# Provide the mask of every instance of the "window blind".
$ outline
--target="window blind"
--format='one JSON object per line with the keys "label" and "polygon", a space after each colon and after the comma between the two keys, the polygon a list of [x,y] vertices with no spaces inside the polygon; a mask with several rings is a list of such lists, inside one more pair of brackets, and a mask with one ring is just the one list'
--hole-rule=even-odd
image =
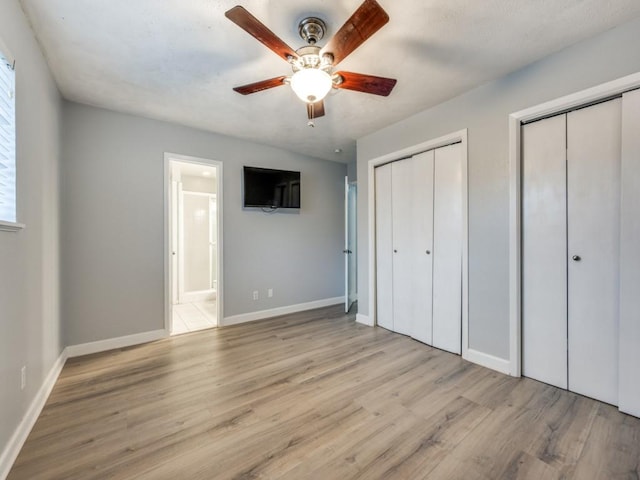
{"label": "window blind", "polygon": [[0,221],[11,222],[16,222],[16,150],[15,103],[15,73],[12,61],[0,51]]}

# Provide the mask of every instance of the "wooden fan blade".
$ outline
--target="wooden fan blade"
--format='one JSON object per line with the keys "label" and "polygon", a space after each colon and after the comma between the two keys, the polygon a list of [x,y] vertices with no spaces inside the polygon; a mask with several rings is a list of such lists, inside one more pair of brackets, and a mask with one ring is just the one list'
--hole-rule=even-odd
{"label": "wooden fan blade", "polygon": [[283,59],[287,61],[289,56],[296,58],[298,57],[295,51],[277,36],[261,22],[244,8],[238,5],[225,12],[225,16],[274,52]]}
{"label": "wooden fan blade", "polygon": [[307,103],[307,109],[308,119],[311,120],[324,116],[325,114],[324,102],[322,100],[313,104]]}
{"label": "wooden fan blade", "polygon": [[347,89],[367,93],[383,96],[388,96],[391,92],[398,80],[394,79],[350,72],[341,71],[336,73],[342,78],[342,82],[336,85],[337,88]]}
{"label": "wooden fan blade", "polygon": [[287,76],[280,76],[269,79],[233,88],[233,90],[241,94],[246,95],[254,93],[279,86],[284,85],[284,81]]}
{"label": "wooden fan blade", "polygon": [[333,65],[336,65],[363,43],[389,21],[389,16],[375,0],[365,0],[361,5],[326,45],[321,49],[321,56],[326,53],[333,54]]}

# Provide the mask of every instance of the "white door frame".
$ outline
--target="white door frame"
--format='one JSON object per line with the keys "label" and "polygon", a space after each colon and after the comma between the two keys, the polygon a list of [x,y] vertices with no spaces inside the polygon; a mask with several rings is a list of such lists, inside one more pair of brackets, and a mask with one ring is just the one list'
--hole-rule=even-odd
{"label": "white door frame", "polygon": [[345,231],[344,250],[345,288],[345,311],[347,314],[352,305],[357,299],[357,294],[351,295],[350,286],[355,271],[350,268],[352,262],[352,258],[356,258],[357,252],[350,249],[354,243],[350,230],[353,226],[351,224],[351,217],[354,212],[350,203],[350,199],[352,195],[352,188],[355,188],[357,183],[353,181],[349,181],[348,176],[345,176],[345,202],[344,211],[345,219],[344,223]]}
{"label": "white door frame", "polygon": [[640,72],[535,106],[513,113],[509,115],[509,180],[510,184],[509,239],[509,294],[510,304],[509,308],[510,340],[508,373],[513,376],[521,377],[521,344],[522,338],[521,297],[522,293],[521,270],[522,262],[521,239],[521,163],[521,124],[530,121],[557,114],[606,99],[640,87]]}
{"label": "white door frame", "polygon": [[348,251],[349,247],[349,181],[348,176],[345,176],[345,194],[344,199],[345,203],[344,208],[344,214],[345,218],[344,225],[345,229],[344,240],[344,259],[345,303],[345,312],[348,313],[350,304],[349,293],[349,255]]}
{"label": "white door frame", "polygon": [[419,153],[456,143],[461,143],[462,183],[461,193],[462,197],[462,220],[463,224],[462,259],[462,357],[478,363],[483,361],[477,357],[480,353],[469,349],[468,340],[468,152],[467,129],[458,131],[372,159],[368,161],[368,204],[369,286],[369,325],[377,325],[376,312],[376,251],[375,228],[375,168],[390,162],[413,156]]}
{"label": "white door frame", "polygon": [[217,280],[216,299],[217,316],[216,321],[219,326],[223,317],[223,289],[224,285],[223,276],[223,163],[219,161],[165,152],[164,157],[164,249],[165,317],[165,333],[170,336],[172,316],[172,271],[171,232],[170,217],[171,207],[170,203],[171,173],[170,164],[171,160],[207,166],[216,168],[216,203],[217,209],[216,213],[217,223],[217,263],[216,276]]}

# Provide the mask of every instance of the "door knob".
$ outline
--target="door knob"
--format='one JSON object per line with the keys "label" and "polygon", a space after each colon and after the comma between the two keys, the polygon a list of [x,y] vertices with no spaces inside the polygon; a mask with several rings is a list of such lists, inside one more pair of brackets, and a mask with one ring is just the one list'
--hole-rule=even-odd
{"label": "door knob", "polygon": [[575,255],[571,258],[575,261],[580,261],[581,259],[581,257],[577,255]]}
{"label": "door knob", "polygon": [[394,253],[397,253],[397,249],[394,249]]}
{"label": "door knob", "polygon": [[426,254],[429,255],[431,253],[430,250],[426,250]]}

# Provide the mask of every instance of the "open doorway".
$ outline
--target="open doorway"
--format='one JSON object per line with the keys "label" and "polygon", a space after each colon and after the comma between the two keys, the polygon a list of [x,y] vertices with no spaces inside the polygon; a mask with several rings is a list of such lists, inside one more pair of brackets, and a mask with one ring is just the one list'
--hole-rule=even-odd
{"label": "open doorway", "polygon": [[171,335],[186,333],[218,326],[221,313],[221,291],[222,189],[222,165],[217,162],[166,153],[167,220],[166,224],[167,250],[167,313],[166,328]]}

